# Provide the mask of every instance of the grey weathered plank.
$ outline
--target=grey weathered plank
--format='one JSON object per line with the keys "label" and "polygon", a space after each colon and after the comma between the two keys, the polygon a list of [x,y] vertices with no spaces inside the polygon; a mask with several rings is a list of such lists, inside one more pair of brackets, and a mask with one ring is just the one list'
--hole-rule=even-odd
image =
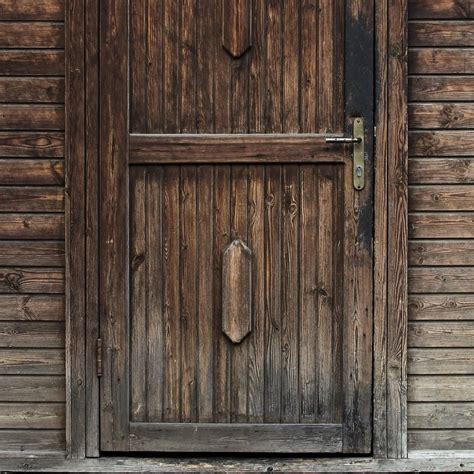
{"label": "grey weathered plank", "polygon": [[439,375],[474,374],[474,370],[472,366],[472,362],[474,355],[474,349],[453,349],[428,348],[424,349],[409,349],[408,358],[408,370],[411,375]]}
{"label": "grey weathered plank", "polygon": [[64,349],[2,349],[0,352],[0,374],[5,375],[62,375],[65,371],[65,362]]}
{"label": "grey weathered plank", "polygon": [[410,295],[408,306],[410,319],[419,321],[426,320],[474,320],[474,295],[470,294],[439,295],[435,294],[419,294],[417,295]]}
{"label": "grey weathered plank", "polygon": [[2,375],[0,378],[0,402],[16,402],[20,401],[29,402],[65,402],[65,380],[64,376],[28,376],[18,375],[14,376]]}
{"label": "grey weathered plank", "polygon": [[59,294],[64,293],[64,271],[56,268],[52,269],[48,268],[28,268],[20,267],[16,268],[10,267],[0,268],[0,293],[46,293]]}
{"label": "grey weathered plank", "polygon": [[474,401],[474,376],[434,376],[410,376],[408,386],[408,400],[414,402],[470,402]]}
{"label": "grey weathered plank", "polygon": [[65,423],[65,407],[64,403],[45,403],[31,402],[27,404],[21,403],[0,403],[0,429],[60,429],[64,427]]}

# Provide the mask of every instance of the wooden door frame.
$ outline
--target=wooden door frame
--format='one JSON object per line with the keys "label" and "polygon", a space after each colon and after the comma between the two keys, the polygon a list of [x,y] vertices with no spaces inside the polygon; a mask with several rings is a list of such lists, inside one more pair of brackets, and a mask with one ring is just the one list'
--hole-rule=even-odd
{"label": "wooden door frame", "polygon": [[[374,245],[374,317],[373,456],[381,458],[402,458],[407,456],[407,397],[406,393],[407,339],[407,178],[408,146],[407,107],[407,0],[376,0],[375,5],[376,25],[376,125]],[[99,0],[66,0],[66,290],[66,401],[67,405],[66,428],[67,452],[70,458],[99,457],[99,385],[96,373],[96,342],[99,332],[98,290],[99,286],[98,250],[99,102],[99,61],[98,52],[99,30]]]}

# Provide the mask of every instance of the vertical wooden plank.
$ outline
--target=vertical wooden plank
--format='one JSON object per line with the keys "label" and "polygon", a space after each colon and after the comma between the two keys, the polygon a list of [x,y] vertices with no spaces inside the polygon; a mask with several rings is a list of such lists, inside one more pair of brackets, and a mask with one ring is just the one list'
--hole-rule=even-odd
{"label": "vertical wooden plank", "polygon": [[282,325],[281,329],[282,339],[282,372],[281,423],[299,423],[299,382],[298,378],[299,356],[299,274],[300,267],[299,256],[300,198],[299,167],[295,165],[287,166],[283,170],[282,235],[283,244],[282,257]]}
{"label": "vertical wooden plank", "polygon": [[66,360],[67,396],[66,446],[68,455],[73,458],[83,458],[85,454],[85,365],[85,242],[84,235],[85,225],[85,203],[83,197],[85,178],[85,142],[86,138],[85,123],[85,44],[84,32],[85,28],[84,8],[81,1],[68,0],[66,15],[66,94],[65,98],[66,114],[66,186],[69,191],[66,195],[66,321],[66,346],[68,353]]}
{"label": "vertical wooden plank", "polygon": [[[318,53],[318,95],[318,133],[343,131],[343,105],[342,101],[343,93],[343,57],[344,3],[339,0],[319,0],[319,30]],[[351,39],[347,41],[356,41],[356,39]]]}
{"label": "vertical wooden plank", "polygon": [[281,278],[281,220],[282,198],[282,167],[277,165],[269,165],[266,171],[266,184],[265,235],[266,256],[265,267],[265,404],[264,408],[265,422],[275,423],[280,421],[281,413]]}
{"label": "vertical wooden plank", "polygon": [[148,0],[139,0],[131,2],[130,7],[130,44],[133,46],[130,50],[130,129],[132,133],[146,133],[148,109],[147,102],[147,84],[149,76],[148,71],[148,64],[146,54],[148,47],[147,29],[148,13],[147,6]]}
{"label": "vertical wooden plank", "polygon": [[[365,188],[361,191],[354,190],[351,174],[352,166],[345,166],[345,238],[344,283],[345,287],[344,328],[344,386],[343,452],[348,453],[367,453],[371,451],[372,443],[372,385],[373,275],[373,226],[372,179],[367,179]],[[365,128],[366,177],[373,176],[373,81],[374,53],[373,32],[374,4],[370,2],[345,2],[345,90],[346,131],[350,130],[354,117],[363,116]]]}
{"label": "vertical wooden plank", "polygon": [[176,422],[180,421],[181,406],[180,401],[181,371],[180,294],[178,277],[180,270],[180,208],[179,204],[180,170],[178,166],[165,166],[163,173],[163,211],[162,215],[163,229],[163,288],[164,345],[165,356],[163,383],[164,387],[164,393],[163,422]]}
{"label": "vertical wooden plank", "polygon": [[197,60],[196,80],[197,84],[196,111],[196,131],[199,133],[212,133],[214,130],[215,119],[214,115],[215,101],[215,86],[214,82],[215,68],[214,42],[217,28],[215,14],[214,2],[204,1],[199,1],[198,6],[199,10],[197,14],[197,44],[196,48]]}
{"label": "vertical wooden plank", "polygon": [[148,363],[147,316],[147,295],[152,290],[147,284],[147,270],[148,260],[151,256],[148,251],[147,244],[147,229],[149,216],[147,210],[148,201],[150,198],[147,187],[148,173],[144,167],[136,168],[130,170],[130,313],[131,320],[130,327],[130,400],[131,404],[130,411],[131,421],[146,421],[147,403],[147,369]]}
{"label": "vertical wooden plank", "polygon": [[317,335],[317,296],[314,290],[317,282],[316,267],[318,256],[318,240],[319,226],[317,184],[316,166],[304,165],[300,167],[300,199],[301,203],[300,238],[300,327],[299,331],[300,349],[300,392],[301,402],[300,423],[314,423],[316,413],[315,408],[317,398],[317,373],[316,369]]}
{"label": "vertical wooden plank", "polygon": [[300,4],[301,30],[301,53],[301,83],[300,87],[301,117],[301,132],[306,133],[313,133],[317,131],[318,118],[320,111],[317,107],[318,103],[316,99],[318,92],[317,62],[318,60],[318,21],[319,15],[317,2],[310,0],[301,0]]}
{"label": "vertical wooden plank", "polygon": [[101,423],[102,432],[101,440],[102,450],[128,450],[129,386],[128,374],[129,314],[129,291],[128,278],[123,277],[128,274],[128,198],[129,192],[127,184],[128,124],[127,112],[128,108],[128,2],[115,2],[111,0],[103,0],[100,5],[101,39],[100,61],[101,65],[100,84],[100,138],[101,160],[100,167],[102,204],[101,209],[100,253],[101,257],[100,282],[107,291],[102,292],[100,306],[101,328],[105,345],[104,356],[104,374],[101,386],[102,398]]}
{"label": "vertical wooden plank", "polygon": [[388,449],[386,424],[387,396],[387,286],[388,279],[386,263],[387,247],[387,192],[388,136],[388,53],[388,0],[376,1],[376,42],[377,46],[376,63],[376,89],[377,113],[376,117],[377,135],[376,140],[377,160],[378,164],[375,170],[374,211],[375,228],[374,226],[374,373],[374,383],[373,448],[374,456],[378,458],[386,458]]}
{"label": "vertical wooden plank", "polygon": [[162,248],[162,167],[154,167],[147,172],[146,191],[146,212],[145,217],[146,227],[145,272],[146,282],[144,286],[146,290],[146,337],[139,344],[146,345],[147,349],[145,362],[146,368],[146,391],[147,395],[146,406],[147,422],[162,421],[163,411],[163,398],[164,388],[163,384],[164,364],[164,328],[163,305],[163,280],[162,273],[163,265]]}
{"label": "vertical wooden plank", "polygon": [[222,45],[231,56],[235,59],[241,58],[244,53],[248,50],[251,45],[252,40],[251,38],[250,7],[252,0],[236,0],[232,2],[223,1],[222,29]]}
{"label": "vertical wooden plank", "polygon": [[[231,377],[231,421],[238,423],[247,421],[248,406],[248,363],[249,357],[248,353],[249,337],[247,337],[238,344],[232,344],[231,349],[232,370]],[[240,239],[247,245],[248,237],[247,229],[248,225],[247,198],[248,194],[248,168],[245,166],[237,165],[231,167],[231,240]]]}
{"label": "vertical wooden plank", "polygon": [[198,201],[197,205],[198,233],[198,261],[197,265],[198,271],[198,338],[199,342],[198,357],[199,368],[198,387],[198,408],[199,422],[212,422],[214,413],[214,363],[215,357],[214,330],[214,318],[220,317],[214,310],[213,300],[214,294],[212,284],[213,264],[213,248],[214,230],[213,221],[214,199],[214,168],[210,166],[199,166],[197,171],[198,175]]}
{"label": "vertical wooden plank", "polygon": [[173,0],[163,0],[164,15],[163,24],[164,31],[163,50],[163,85],[164,89],[163,96],[163,117],[164,121],[163,128],[164,133],[179,133],[179,100],[180,88],[177,87],[179,74],[180,57],[179,42],[179,8],[180,2]]}
{"label": "vertical wooden plank", "polygon": [[267,27],[266,36],[267,40],[266,47],[266,108],[265,113],[267,133],[282,133],[282,71],[281,67],[282,61],[282,19],[283,13],[281,0],[267,0]]}
{"label": "vertical wooden plank", "polygon": [[[214,190],[215,195],[214,204],[214,261],[213,274],[214,302],[215,314],[222,315],[222,258],[224,250],[231,241],[230,218],[231,214],[230,203],[230,186],[231,178],[230,165],[215,166],[214,181]],[[220,318],[215,318],[215,330],[214,334],[216,349],[214,384],[215,388],[215,422],[230,422],[230,377],[229,373],[230,357],[230,341],[222,332],[222,324]]]}
{"label": "vertical wooden plank", "polygon": [[[147,4],[146,21],[146,33],[147,31],[146,46],[147,44],[145,61],[146,67],[146,83],[143,85],[146,92],[145,105],[141,110],[146,113],[146,130],[150,133],[162,133],[164,117],[163,111],[164,107],[163,102],[163,30],[164,2],[161,0],[148,0]],[[145,49],[142,42],[143,46],[137,45],[136,48]]]}
{"label": "vertical wooden plank", "polygon": [[[98,61],[99,47],[98,26],[99,20],[98,16],[99,8],[97,0],[87,0],[86,7],[86,95],[87,99],[86,114],[86,204],[86,263],[87,267],[86,288],[86,450],[86,456],[93,457],[99,457],[99,438],[100,434],[99,415],[100,405],[99,379],[96,375],[96,362],[97,355],[96,344],[99,334],[99,238],[98,230],[99,220],[99,130],[98,122],[99,86],[99,72]],[[80,194],[84,197],[84,189]]]}
{"label": "vertical wooden plank", "polygon": [[266,82],[265,78],[266,70],[266,2],[257,1],[252,1],[252,29],[255,33],[253,36],[253,45],[249,54],[250,58],[249,67],[249,99],[248,103],[249,111],[249,133],[263,133],[265,130],[265,120],[264,116],[265,112]]}
{"label": "vertical wooden plank", "polygon": [[265,310],[265,280],[264,275],[265,267],[264,228],[265,166],[249,166],[248,201],[249,205],[248,228],[248,245],[253,255],[253,299],[253,309],[252,313],[253,319],[253,332],[250,337],[249,344],[248,403],[248,423],[262,423],[264,410],[264,350]]}
{"label": "vertical wooden plank", "polygon": [[195,52],[196,46],[196,13],[195,8],[196,4],[196,0],[180,0],[180,21],[179,25],[180,29],[180,77],[179,86],[180,131],[184,133],[191,133],[196,131],[196,86],[195,82],[196,74],[196,56]]}
{"label": "vertical wooden plank", "polygon": [[318,192],[319,214],[319,223],[317,274],[318,324],[317,363],[318,377],[317,418],[318,422],[329,423],[336,421],[335,413],[336,409],[335,402],[336,394],[334,390],[336,384],[334,383],[338,375],[335,370],[333,354],[335,350],[334,343],[334,304],[336,297],[334,285],[334,273],[335,269],[334,248],[336,241],[334,230],[335,209],[333,200],[334,194],[334,177],[335,171],[334,166],[320,166],[319,173]]}
{"label": "vertical wooden plank", "polygon": [[388,48],[391,53],[388,62],[388,79],[390,122],[388,133],[388,166],[387,170],[389,183],[387,192],[388,206],[388,236],[387,269],[390,280],[387,287],[387,306],[388,316],[387,339],[387,418],[388,457],[407,458],[407,399],[406,395],[407,381],[407,322],[408,280],[407,261],[408,233],[408,187],[407,183],[408,151],[407,74],[407,41],[408,9],[407,0],[396,0],[390,4]]}
{"label": "vertical wooden plank", "polygon": [[[222,22],[218,21],[219,26],[216,30],[214,39],[215,69],[215,103],[214,107],[215,119],[215,131],[218,133],[230,133],[232,129],[232,60],[223,48],[221,39],[222,35]],[[222,18],[223,12],[223,1],[217,1],[215,15],[217,19]]]}
{"label": "vertical wooden plank", "polygon": [[299,28],[300,23],[299,12],[299,6],[300,0],[285,0],[283,3],[283,52],[282,56],[283,66],[283,84],[282,89],[283,122],[282,131],[285,133],[296,133],[300,131],[299,117],[301,112],[300,108],[299,99],[300,93],[299,89],[300,59]]}
{"label": "vertical wooden plank", "polygon": [[183,422],[193,422],[197,420],[197,367],[196,355],[198,347],[198,324],[196,303],[197,287],[196,273],[197,269],[197,247],[196,243],[197,231],[196,223],[197,197],[197,168],[193,166],[182,166],[180,182],[180,266],[181,336],[182,367],[181,378],[181,416]]}

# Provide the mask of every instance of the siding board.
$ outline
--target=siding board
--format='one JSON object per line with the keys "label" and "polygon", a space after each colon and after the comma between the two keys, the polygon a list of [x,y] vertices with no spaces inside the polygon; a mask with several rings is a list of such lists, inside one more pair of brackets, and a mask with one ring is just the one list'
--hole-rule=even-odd
{"label": "siding board", "polygon": [[5,451],[65,451],[65,375],[64,233],[64,98],[65,88],[64,71],[64,26],[65,0],[0,0],[0,450]]}

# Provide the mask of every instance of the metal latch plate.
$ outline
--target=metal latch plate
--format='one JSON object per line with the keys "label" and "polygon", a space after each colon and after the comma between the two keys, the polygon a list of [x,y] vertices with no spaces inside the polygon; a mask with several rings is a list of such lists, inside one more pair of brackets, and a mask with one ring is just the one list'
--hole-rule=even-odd
{"label": "metal latch plate", "polygon": [[359,117],[354,119],[353,126],[353,139],[357,140],[353,145],[353,184],[355,189],[362,190],[365,185],[365,156],[364,149],[365,151],[364,134],[364,122],[362,118]]}

